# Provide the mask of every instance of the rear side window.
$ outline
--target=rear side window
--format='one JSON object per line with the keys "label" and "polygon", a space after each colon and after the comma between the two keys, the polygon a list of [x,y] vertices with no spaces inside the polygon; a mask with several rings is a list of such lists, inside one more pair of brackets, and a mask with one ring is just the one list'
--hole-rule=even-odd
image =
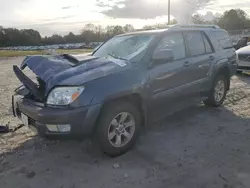
{"label": "rear side window", "polygon": [[157,47],[155,51],[161,50],[164,49],[171,49],[173,51],[174,57],[175,60],[184,58],[186,57],[186,53],[184,39],[182,33],[170,33],[172,34],[168,34],[166,37],[162,38]]}
{"label": "rear side window", "polygon": [[213,32],[209,32],[210,36],[216,39],[216,40],[223,49],[225,49],[232,48],[233,46],[232,42],[230,38],[226,32],[224,31],[211,31]]}
{"label": "rear side window", "polygon": [[194,56],[201,55],[206,53],[205,50],[205,46],[203,40],[203,38],[201,32],[197,31],[189,31],[191,32],[187,32],[186,35],[187,44],[190,56]]}

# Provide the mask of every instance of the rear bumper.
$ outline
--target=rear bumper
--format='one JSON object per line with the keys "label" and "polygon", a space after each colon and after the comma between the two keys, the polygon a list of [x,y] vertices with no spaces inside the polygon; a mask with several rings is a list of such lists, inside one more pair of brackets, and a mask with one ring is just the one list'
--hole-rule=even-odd
{"label": "rear bumper", "polygon": [[[47,107],[40,103],[35,103],[35,102],[20,98],[16,100],[14,95],[12,104],[14,114],[20,118],[22,113],[28,116],[28,120],[30,128],[35,128],[40,136],[46,137],[47,136],[55,136],[67,138],[73,138],[87,136],[91,135],[94,128],[101,108],[101,104],[94,105],[86,107],[72,108],[57,108]],[[68,132],[50,132],[46,126],[47,124],[54,125],[59,125],[57,126],[68,124],[71,126],[71,130]]]}

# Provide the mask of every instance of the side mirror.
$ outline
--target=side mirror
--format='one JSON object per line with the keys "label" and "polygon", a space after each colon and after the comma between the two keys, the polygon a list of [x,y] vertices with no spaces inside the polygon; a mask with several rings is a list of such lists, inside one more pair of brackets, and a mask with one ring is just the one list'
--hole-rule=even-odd
{"label": "side mirror", "polygon": [[169,62],[174,60],[174,55],[172,50],[168,49],[165,49],[157,51],[153,54],[153,57],[152,58],[155,63],[164,63]]}

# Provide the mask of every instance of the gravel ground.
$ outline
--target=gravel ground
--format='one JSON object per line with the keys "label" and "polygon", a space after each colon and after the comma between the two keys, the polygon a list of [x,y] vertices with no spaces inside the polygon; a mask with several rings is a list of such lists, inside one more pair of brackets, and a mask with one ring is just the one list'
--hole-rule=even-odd
{"label": "gravel ground", "polygon": [[[213,109],[199,105],[184,110],[149,128],[143,132],[136,147],[130,152],[118,158],[109,158],[101,154],[92,147],[90,142],[86,140],[82,142],[72,141],[49,141],[38,138],[28,128],[23,128],[15,133],[0,135],[0,187],[7,188],[76,188],[81,187],[95,188],[99,187],[108,188],[119,187],[123,188],[130,187],[145,188],[149,187],[193,188],[237,188],[250,187],[250,105],[250,76],[234,76],[232,80],[232,86],[223,107]],[[20,63],[22,58],[0,59],[0,106],[0,123],[9,123],[12,127],[21,122],[13,118],[10,108],[12,90],[20,84],[12,72],[12,65]]]}

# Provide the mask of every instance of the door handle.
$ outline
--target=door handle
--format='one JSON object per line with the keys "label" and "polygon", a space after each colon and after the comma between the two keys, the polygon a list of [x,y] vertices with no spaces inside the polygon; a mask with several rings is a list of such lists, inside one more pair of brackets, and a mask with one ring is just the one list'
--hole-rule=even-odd
{"label": "door handle", "polygon": [[190,63],[191,62],[187,61],[185,62],[184,62],[183,66],[185,67],[189,67]]}
{"label": "door handle", "polygon": [[209,56],[209,60],[212,61],[216,58],[213,56]]}

